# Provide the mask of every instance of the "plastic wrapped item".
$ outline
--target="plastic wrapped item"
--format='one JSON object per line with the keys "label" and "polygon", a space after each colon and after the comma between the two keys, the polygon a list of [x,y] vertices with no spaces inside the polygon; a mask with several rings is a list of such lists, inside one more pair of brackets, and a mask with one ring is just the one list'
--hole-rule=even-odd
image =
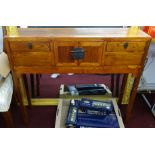
{"label": "plastic wrapped item", "polygon": [[108,114],[113,112],[114,108],[113,109],[112,101],[103,101],[93,100],[85,98],[82,98],[80,103],[79,104],[80,107],[84,109],[91,110],[95,110],[105,112]]}
{"label": "plastic wrapped item", "polygon": [[[78,127],[76,124],[74,124],[74,126],[70,124],[72,126],[67,126],[66,124],[68,116],[69,109],[71,101],[67,99],[60,99],[58,105],[56,115],[55,128],[59,128],[74,127],[74,128]],[[121,113],[117,105],[116,99],[113,98],[109,99],[104,99],[100,101],[108,101],[108,100],[112,101],[112,102],[114,109],[113,113],[112,113],[106,116],[110,116],[113,121],[113,123],[110,121],[111,124],[107,126],[107,125],[105,126],[104,124],[104,127],[107,127],[112,128],[117,127],[115,123],[116,123],[118,122],[119,126],[119,128],[124,128],[124,126],[122,118]],[[87,110],[87,114],[102,116],[103,116],[102,119],[104,119],[105,115],[105,113],[103,112],[92,110]],[[88,128],[97,127],[101,127],[100,123],[98,126],[92,125],[94,126],[83,126],[82,123],[79,127],[80,128]],[[85,114],[85,111],[81,110],[83,109],[78,108],[78,112],[77,119],[78,117],[78,115]],[[116,120],[118,121],[114,122],[115,120],[115,116],[118,119]],[[72,105],[78,102],[71,102],[73,103]],[[104,120],[108,119],[107,120],[109,119],[108,117]],[[99,117],[95,116],[98,118],[101,118]],[[80,101],[82,100],[77,100]],[[78,121],[80,120],[76,120]],[[102,126],[103,127],[103,124]]]}
{"label": "plastic wrapped item", "polygon": [[66,127],[76,127],[77,123],[77,119],[78,109],[78,101],[76,100],[71,100],[70,102],[69,111],[68,109],[68,114],[66,122]]}
{"label": "plastic wrapped item", "polygon": [[7,77],[10,72],[10,67],[8,57],[6,53],[2,52],[1,54],[0,52],[0,75],[4,77],[5,79]]}
{"label": "plastic wrapped item", "polygon": [[100,116],[96,115],[80,114],[78,114],[77,125],[77,127],[84,127],[99,128],[119,128],[119,126],[117,118],[115,114],[107,115]]}
{"label": "plastic wrapped item", "polygon": [[0,82],[0,112],[5,112],[9,110],[11,102],[13,91],[13,83],[11,74],[10,74],[5,78],[3,78]]}
{"label": "plastic wrapped item", "polygon": [[[78,90],[78,93],[76,93],[77,91],[73,93],[72,94],[77,94],[75,95],[71,95],[71,92],[69,91],[68,86],[70,85],[66,85],[62,84],[60,86],[59,94],[59,98],[64,99],[75,99],[88,98],[100,100],[104,98],[110,98],[112,97],[112,93],[108,87],[106,85],[102,84],[82,84],[72,85],[70,86],[75,86],[75,89]],[[89,86],[89,91],[88,89],[84,90],[82,89],[88,88]],[[95,85],[95,90],[94,88]],[[77,95],[78,94],[80,95]]]}
{"label": "plastic wrapped item", "polygon": [[[114,111],[114,108],[112,104],[112,101],[101,101],[86,99],[82,99],[80,100],[71,100],[70,103],[67,117],[66,122],[66,127],[75,127],[79,128],[84,127],[103,128],[117,128],[119,127],[119,123],[117,119],[117,117]],[[107,113],[107,109],[111,109],[108,111]]]}
{"label": "plastic wrapped item", "polygon": [[78,96],[79,95],[78,91],[75,87],[74,85],[70,85],[69,84],[68,89],[72,96]]}
{"label": "plastic wrapped item", "polygon": [[72,96],[74,95],[78,95],[76,96],[81,95],[103,95],[107,93],[106,89],[101,85],[99,84],[79,84],[77,85],[68,85],[68,89]]}

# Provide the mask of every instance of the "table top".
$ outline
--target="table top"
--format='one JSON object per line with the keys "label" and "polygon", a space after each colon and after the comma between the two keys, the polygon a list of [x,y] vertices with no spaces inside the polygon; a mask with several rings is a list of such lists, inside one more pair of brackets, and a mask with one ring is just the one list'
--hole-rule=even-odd
{"label": "table top", "polygon": [[19,38],[26,37],[41,37],[58,38],[96,38],[143,38],[150,39],[150,36],[141,30],[139,30],[135,33],[131,33],[129,32],[129,28],[18,28],[19,35],[11,35],[8,37],[12,38],[16,38],[21,37]]}

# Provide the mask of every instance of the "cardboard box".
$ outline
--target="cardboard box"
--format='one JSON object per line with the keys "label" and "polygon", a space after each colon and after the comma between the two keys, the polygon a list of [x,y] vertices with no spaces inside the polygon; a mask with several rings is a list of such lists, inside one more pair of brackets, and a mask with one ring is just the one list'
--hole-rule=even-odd
{"label": "cardboard box", "polygon": [[[68,100],[60,99],[58,105],[56,115],[55,128],[65,128],[65,124],[67,115],[70,102],[70,100]],[[110,99],[108,100],[112,100],[114,108],[119,124],[120,128],[124,128],[124,126],[120,110],[119,109],[117,103],[115,99]],[[104,101],[103,99],[102,101]]]}
{"label": "cardboard box", "polygon": [[102,95],[86,95],[72,96],[68,90],[66,85],[62,84],[60,87],[59,94],[59,98],[64,99],[78,99],[83,98],[98,99],[109,98],[110,97],[111,98],[112,97],[112,93],[108,87],[107,87],[103,84],[101,84],[107,92],[106,94]]}
{"label": "cardboard box", "polygon": [[0,75],[5,78],[7,77],[10,71],[10,67],[8,57],[6,53],[2,52],[1,54],[0,52]]}

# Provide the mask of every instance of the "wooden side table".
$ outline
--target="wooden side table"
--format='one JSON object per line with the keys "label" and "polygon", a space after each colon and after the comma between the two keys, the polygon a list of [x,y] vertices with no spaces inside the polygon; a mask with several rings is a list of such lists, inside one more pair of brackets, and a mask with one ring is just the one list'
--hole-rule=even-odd
{"label": "wooden side table", "polygon": [[[150,36],[139,30],[134,34],[129,34],[129,28],[112,28],[108,29],[102,28],[49,28],[45,29],[31,28],[26,29],[18,28],[18,35],[9,36],[5,36],[5,46],[7,50],[9,57],[14,79],[16,91],[20,100],[21,109],[24,121],[27,123],[28,119],[26,111],[21,98],[20,80],[20,75],[23,74],[59,73],[66,73],[97,74],[127,74],[131,73],[131,75],[134,79],[133,85],[127,110],[126,117],[126,122],[130,118],[136,94],[136,92],[139,82],[144,65],[144,63],[147,53],[151,38]],[[121,91],[120,100],[122,100],[123,93]]]}

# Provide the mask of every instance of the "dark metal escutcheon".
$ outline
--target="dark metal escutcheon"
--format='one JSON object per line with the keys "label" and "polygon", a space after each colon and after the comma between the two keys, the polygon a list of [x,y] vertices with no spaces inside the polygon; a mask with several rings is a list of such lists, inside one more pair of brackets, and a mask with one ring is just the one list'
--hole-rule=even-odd
{"label": "dark metal escutcheon", "polygon": [[29,49],[32,49],[32,43],[28,43],[27,45]]}
{"label": "dark metal escutcheon", "polygon": [[80,60],[84,58],[84,49],[80,47],[77,47],[73,48],[72,52],[71,50],[72,55],[75,60]]}
{"label": "dark metal escutcheon", "polygon": [[126,43],[128,42],[124,43],[124,48],[127,49],[128,47],[128,43]]}

